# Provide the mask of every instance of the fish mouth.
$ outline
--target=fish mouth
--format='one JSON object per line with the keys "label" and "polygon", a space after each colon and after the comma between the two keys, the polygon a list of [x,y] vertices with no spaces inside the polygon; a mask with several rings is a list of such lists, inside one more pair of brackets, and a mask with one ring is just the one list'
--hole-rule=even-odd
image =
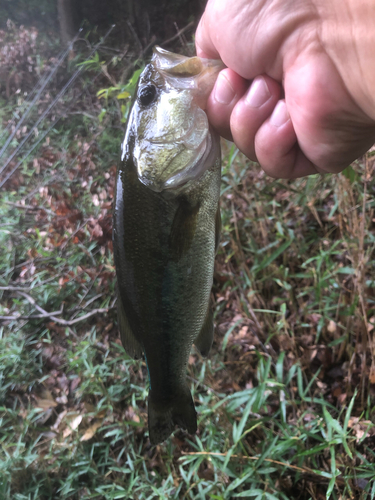
{"label": "fish mouth", "polygon": [[215,59],[217,60],[200,58],[196,56],[192,57],[183,56],[178,54],[171,53],[155,45],[152,64],[173,88],[182,90],[185,89],[194,90],[199,94],[208,96],[212,89],[218,74],[225,66],[223,62],[219,59]]}

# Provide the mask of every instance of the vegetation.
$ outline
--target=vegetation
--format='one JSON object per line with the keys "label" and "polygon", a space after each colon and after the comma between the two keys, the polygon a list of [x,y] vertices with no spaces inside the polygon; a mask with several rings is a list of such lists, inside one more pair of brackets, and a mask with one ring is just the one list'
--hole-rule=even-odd
{"label": "vegetation", "polygon": [[[14,58],[8,62],[22,80],[0,81],[0,149],[15,130],[1,160],[0,243],[0,498],[13,500],[82,499],[215,499],[250,498],[256,500],[375,499],[375,359],[374,328],[375,268],[372,257],[375,239],[374,222],[375,163],[372,151],[341,175],[309,178],[289,182],[269,179],[231,144],[223,142],[222,211],[222,239],[216,262],[213,293],[217,326],[212,352],[206,361],[194,349],[190,356],[188,376],[198,413],[199,432],[193,437],[179,430],[161,446],[151,447],[147,432],[147,370],[144,362],[129,360],[121,346],[117,330],[115,281],[111,236],[111,214],[116,166],[134,82],[143,63],[138,54],[100,47],[81,48],[59,63],[50,56],[50,44],[22,33],[26,60]],[[17,123],[49,73],[56,70],[22,125],[16,130]],[[33,126],[78,68],[83,69],[34,130]],[[17,29],[3,34],[2,42],[17,47]],[[16,150],[31,131],[22,149]]]}

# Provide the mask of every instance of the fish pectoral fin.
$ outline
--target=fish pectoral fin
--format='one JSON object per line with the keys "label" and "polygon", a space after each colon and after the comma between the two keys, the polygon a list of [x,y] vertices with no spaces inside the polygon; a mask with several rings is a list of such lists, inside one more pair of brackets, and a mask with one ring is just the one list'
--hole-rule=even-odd
{"label": "fish pectoral fin", "polygon": [[172,403],[168,407],[164,407],[153,400],[152,390],[150,390],[148,401],[148,424],[150,441],[153,446],[162,442],[170,436],[176,425],[186,430],[191,434],[195,433],[197,429],[197,420],[195,406],[189,389],[186,385],[183,386],[179,395],[174,398]]}
{"label": "fish pectoral fin", "polygon": [[217,252],[220,241],[221,227],[221,221],[220,204],[218,204],[218,206],[215,219],[215,253]]}
{"label": "fish pectoral fin", "polygon": [[195,340],[194,344],[200,352],[202,356],[207,357],[211,348],[213,341],[214,334],[213,313],[211,303],[210,301],[205,320],[203,324],[200,332]]}
{"label": "fish pectoral fin", "polygon": [[120,333],[120,337],[124,348],[127,354],[134,359],[139,359],[142,357],[143,349],[141,345],[134,335],[128,321],[121,298],[122,297],[118,296],[118,324]]}
{"label": "fish pectoral fin", "polygon": [[173,220],[169,237],[169,247],[172,259],[178,261],[189,249],[192,243],[195,233],[197,222],[197,218],[199,210],[199,204],[194,206],[182,199],[176,212]]}

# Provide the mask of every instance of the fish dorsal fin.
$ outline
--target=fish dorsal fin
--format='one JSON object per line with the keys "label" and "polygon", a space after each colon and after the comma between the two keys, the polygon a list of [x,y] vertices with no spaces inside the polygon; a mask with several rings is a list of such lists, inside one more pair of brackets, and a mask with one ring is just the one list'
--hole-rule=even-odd
{"label": "fish dorsal fin", "polygon": [[195,234],[199,209],[199,203],[193,206],[188,202],[182,198],[175,214],[170,233],[169,240],[169,244],[172,260],[177,261],[186,254],[191,246]]}

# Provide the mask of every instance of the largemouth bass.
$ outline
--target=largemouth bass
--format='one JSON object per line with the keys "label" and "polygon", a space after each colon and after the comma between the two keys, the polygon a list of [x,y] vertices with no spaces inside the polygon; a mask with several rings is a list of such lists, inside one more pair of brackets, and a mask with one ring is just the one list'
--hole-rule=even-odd
{"label": "largemouth bass", "polygon": [[189,58],[156,48],[152,59],[140,76],[135,100],[129,118],[122,148],[122,159],[117,172],[113,241],[118,288],[118,314],[121,339],[126,352],[133,358],[139,358],[144,354],[149,374],[148,421],[151,444],[158,444],[170,436],[176,424],[193,434],[197,429],[196,411],[186,380],[186,367],[193,342],[204,356],[208,355],[213,339],[213,321],[210,298],[213,279],[214,259],[220,232],[219,196],[220,192],[220,139],[210,128],[203,108],[212,89],[218,73],[224,67],[220,61],[206,60],[195,57]]}

